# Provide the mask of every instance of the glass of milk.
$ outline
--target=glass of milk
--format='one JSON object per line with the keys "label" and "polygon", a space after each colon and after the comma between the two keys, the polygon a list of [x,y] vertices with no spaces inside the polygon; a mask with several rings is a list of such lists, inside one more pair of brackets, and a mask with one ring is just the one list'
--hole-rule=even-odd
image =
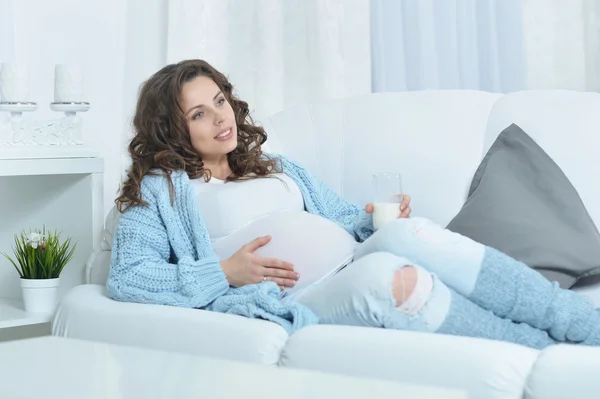
{"label": "glass of milk", "polygon": [[397,219],[401,215],[400,206],[402,199],[402,194],[401,175],[396,173],[378,173],[373,175],[374,195],[373,204],[374,208],[373,217],[373,224],[376,231],[389,222]]}

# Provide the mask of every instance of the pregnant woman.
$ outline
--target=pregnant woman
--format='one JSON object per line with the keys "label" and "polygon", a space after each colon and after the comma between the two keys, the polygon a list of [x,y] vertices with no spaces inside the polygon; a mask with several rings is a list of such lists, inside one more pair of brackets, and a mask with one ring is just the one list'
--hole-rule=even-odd
{"label": "pregnant woman", "polygon": [[398,219],[373,232],[372,205],[361,208],[342,199],[301,166],[283,156],[262,153],[261,146],[266,140],[266,132],[250,120],[248,105],[236,97],[227,78],[202,60],[190,60],[164,67],[142,85],[134,119],[135,134],[128,148],[133,162],[117,202],[121,215],[115,237],[107,293],[114,300],[197,308],[272,320],[291,332],[313,323],[354,325],[468,336],[508,341],[538,348],[561,342],[600,346],[600,312],[585,298],[567,290],[563,290],[523,264],[495,250],[444,229],[423,218],[410,218],[409,198],[404,199]]}

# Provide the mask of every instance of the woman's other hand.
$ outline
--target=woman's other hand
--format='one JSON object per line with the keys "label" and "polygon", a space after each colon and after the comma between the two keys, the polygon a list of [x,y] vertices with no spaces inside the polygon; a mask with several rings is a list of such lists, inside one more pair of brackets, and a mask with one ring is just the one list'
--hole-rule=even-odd
{"label": "woman's other hand", "polygon": [[234,287],[239,287],[250,284],[254,284],[266,281],[270,281],[274,282],[283,288],[288,287],[293,287],[300,276],[294,272],[294,267],[291,263],[276,259],[260,257],[253,252],[272,241],[270,236],[263,236],[255,239],[241,248],[229,258],[221,262],[221,266],[225,274],[230,285]]}
{"label": "woman's other hand", "polygon": [[[411,213],[410,203],[411,199],[412,198],[408,195],[403,195],[402,200],[400,204],[400,214],[398,218],[409,218]],[[374,207],[372,203],[370,203],[366,205],[365,209],[368,214],[372,213],[374,209]]]}

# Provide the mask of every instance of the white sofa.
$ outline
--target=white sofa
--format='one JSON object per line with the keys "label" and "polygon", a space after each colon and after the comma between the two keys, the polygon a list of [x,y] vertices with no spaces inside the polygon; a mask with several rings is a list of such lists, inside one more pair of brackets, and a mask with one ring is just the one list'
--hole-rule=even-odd
{"label": "white sofa", "polygon": [[[283,153],[301,162],[339,192],[361,204],[369,200],[372,172],[395,171],[402,173],[405,192],[413,197],[413,215],[425,216],[443,225],[449,222],[462,205],[472,176],[480,160],[499,133],[511,123],[516,123],[534,138],[559,165],[579,192],[595,223],[600,226],[600,94],[559,91],[521,92],[504,95],[473,91],[426,91],[372,95],[358,98],[318,103],[285,111],[274,116],[265,124],[270,134],[270,150]],[[294,367],[366,376],[466,390],[472,398],[600,398],[600,348],[559,345],[540,351],[508,343],[469,338],[367,328],[319,325],[307,328],[289,337],[279,326],[269,322],[197,310],[115,302],[105,297],[104,288],[116,215],[112,211],[107,220],[103,241],[88,263],[88,284],[74,288],[63,300],[53,321],[54,335],[205,355],[284,367]],[[600,286],[580,290],[600,305]]]}

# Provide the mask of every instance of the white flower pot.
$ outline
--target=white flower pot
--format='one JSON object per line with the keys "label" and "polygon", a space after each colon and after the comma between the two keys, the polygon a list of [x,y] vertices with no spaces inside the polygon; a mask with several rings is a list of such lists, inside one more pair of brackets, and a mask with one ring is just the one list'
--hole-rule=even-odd
{"label": "white flower pot", "polygon": [[48,279],[25,279],[21,278],[21,286],[25,309],[29,313],[36,313],[53,314],[56,308],[58,300],[58,290],[60,278]]}

